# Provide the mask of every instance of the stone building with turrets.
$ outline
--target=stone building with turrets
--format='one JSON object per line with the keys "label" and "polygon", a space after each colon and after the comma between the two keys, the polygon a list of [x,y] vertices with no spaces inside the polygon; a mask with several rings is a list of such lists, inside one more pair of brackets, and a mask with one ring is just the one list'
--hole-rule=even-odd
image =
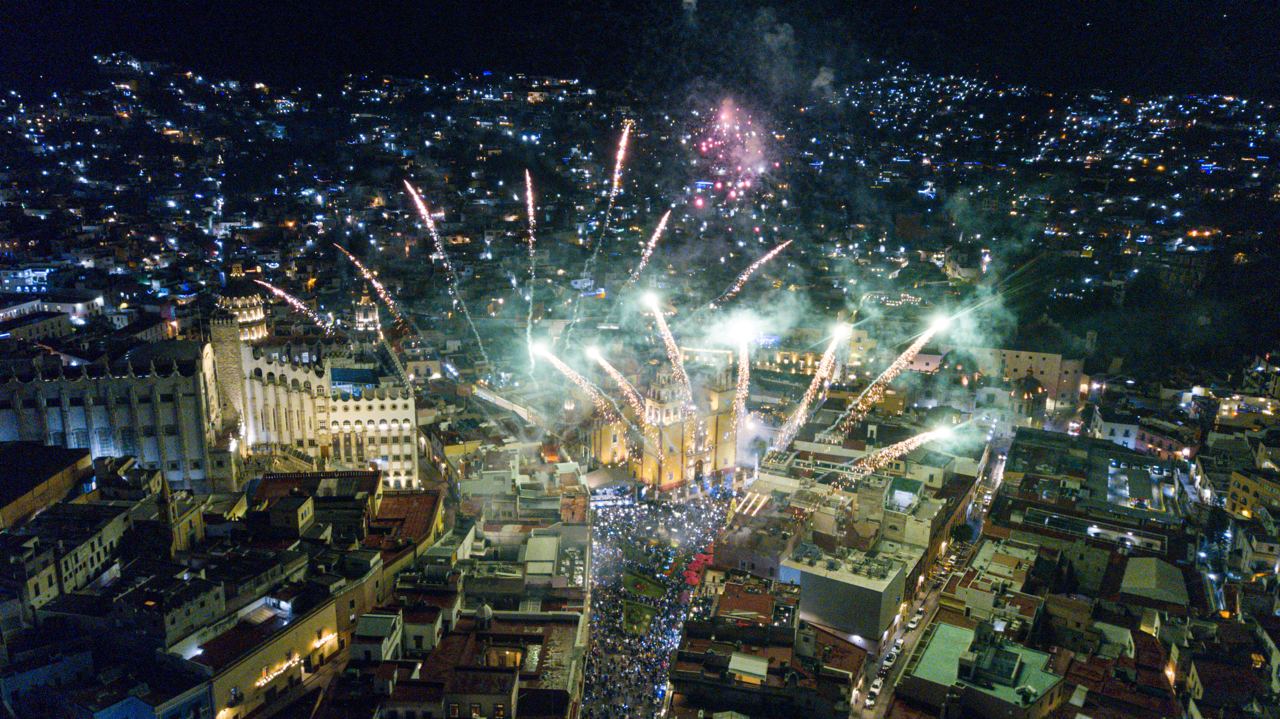
{"label": "stone building with turrets", "polygon": [[109,365],[102,364],[6,369],[0,377],[0,441],[33,441],[55,446],[89,449],[93,456],[135,456],[143,467],[160,470],[172,487],[203,492],[237,487],[235,447],[221,430],[223,425],[216,363],[210,345],[176,340],[137,346]]}

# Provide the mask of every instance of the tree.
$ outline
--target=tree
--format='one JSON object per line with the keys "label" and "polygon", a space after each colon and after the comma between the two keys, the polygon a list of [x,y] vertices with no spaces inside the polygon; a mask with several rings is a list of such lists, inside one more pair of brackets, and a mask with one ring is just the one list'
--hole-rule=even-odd
{"label": "tree", "polygon": [[962,542],[966,543],[972,541],[974,537],[974,530],[968,523],[961,523],[954,526],[949,534],[953,542]]}

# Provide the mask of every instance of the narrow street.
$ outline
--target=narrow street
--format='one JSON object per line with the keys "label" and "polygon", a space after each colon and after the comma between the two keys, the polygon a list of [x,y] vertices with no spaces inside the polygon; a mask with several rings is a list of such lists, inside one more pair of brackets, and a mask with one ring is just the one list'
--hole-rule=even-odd
{"label": "narrow street", "polygon": [[[941,588],[928,590],[922,601],[913,602],[905,619],[899,622],[892,639],[903,639],[903,646],[894,665],[885,676],[883,689],[877,697],[874,708],[867,709],[865,705],[868,690],[880,671],[886,651],[882,656],[876,657],[874,662],[868,657],[865,680],[859,706],[855,706],[855,712],[865,719],[879,719],[885,715],[892,701],[894,687],[918,642],[936,613],[941,593]],[[919,605],[925,607],[925,614],[916,629],[912,630],[906,627]]]}

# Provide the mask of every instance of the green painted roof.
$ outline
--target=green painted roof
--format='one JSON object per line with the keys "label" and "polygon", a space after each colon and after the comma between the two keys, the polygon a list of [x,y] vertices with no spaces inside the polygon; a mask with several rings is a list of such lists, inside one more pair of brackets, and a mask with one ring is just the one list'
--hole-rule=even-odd
{"label": "green painted roof", "polygon": [[[973,630],[944,623],[937,623],[926,647],[910,673],[916,677],[943,686],[953,686],[958,680],[959,658],[969,649],[975,634]],[[1021,659],[1020,671],[1009,686],[994,682],[989,688],[963,681],[966,686],[995,696],[1006,702],[1017,705],[1021,703],[1015,689],[1022,686],[1031,686],[1035,691],[1036,700],[1054,687],[1061,677],[1046,670],[1049,654],[1006,641],[1001,646],[1002,650],[1016,653]]]}

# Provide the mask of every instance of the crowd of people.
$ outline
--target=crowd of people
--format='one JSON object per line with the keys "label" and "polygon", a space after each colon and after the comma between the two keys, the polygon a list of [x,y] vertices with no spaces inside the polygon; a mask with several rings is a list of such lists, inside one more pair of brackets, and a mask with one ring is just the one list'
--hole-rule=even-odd
{"label": "crowd of people", "polygon": [[[591,612],[591,646],[587,660],[583,715],[590,719],[629,719],[655,716],[662,708],[666,697],[669,660],[679,643],[691,590],[683,570],[698,552],[707,550],[723,526],[728,505],[726,496],[705,495],[678,502],[644,502],[597,508],[593,522]],[[646,597],[625,588],[623,579],[626,571],[650,577],[664,588],[661,598]],[[643,632],[637,633],[624,620],[626,601],[652,607],[652,616]]]}

